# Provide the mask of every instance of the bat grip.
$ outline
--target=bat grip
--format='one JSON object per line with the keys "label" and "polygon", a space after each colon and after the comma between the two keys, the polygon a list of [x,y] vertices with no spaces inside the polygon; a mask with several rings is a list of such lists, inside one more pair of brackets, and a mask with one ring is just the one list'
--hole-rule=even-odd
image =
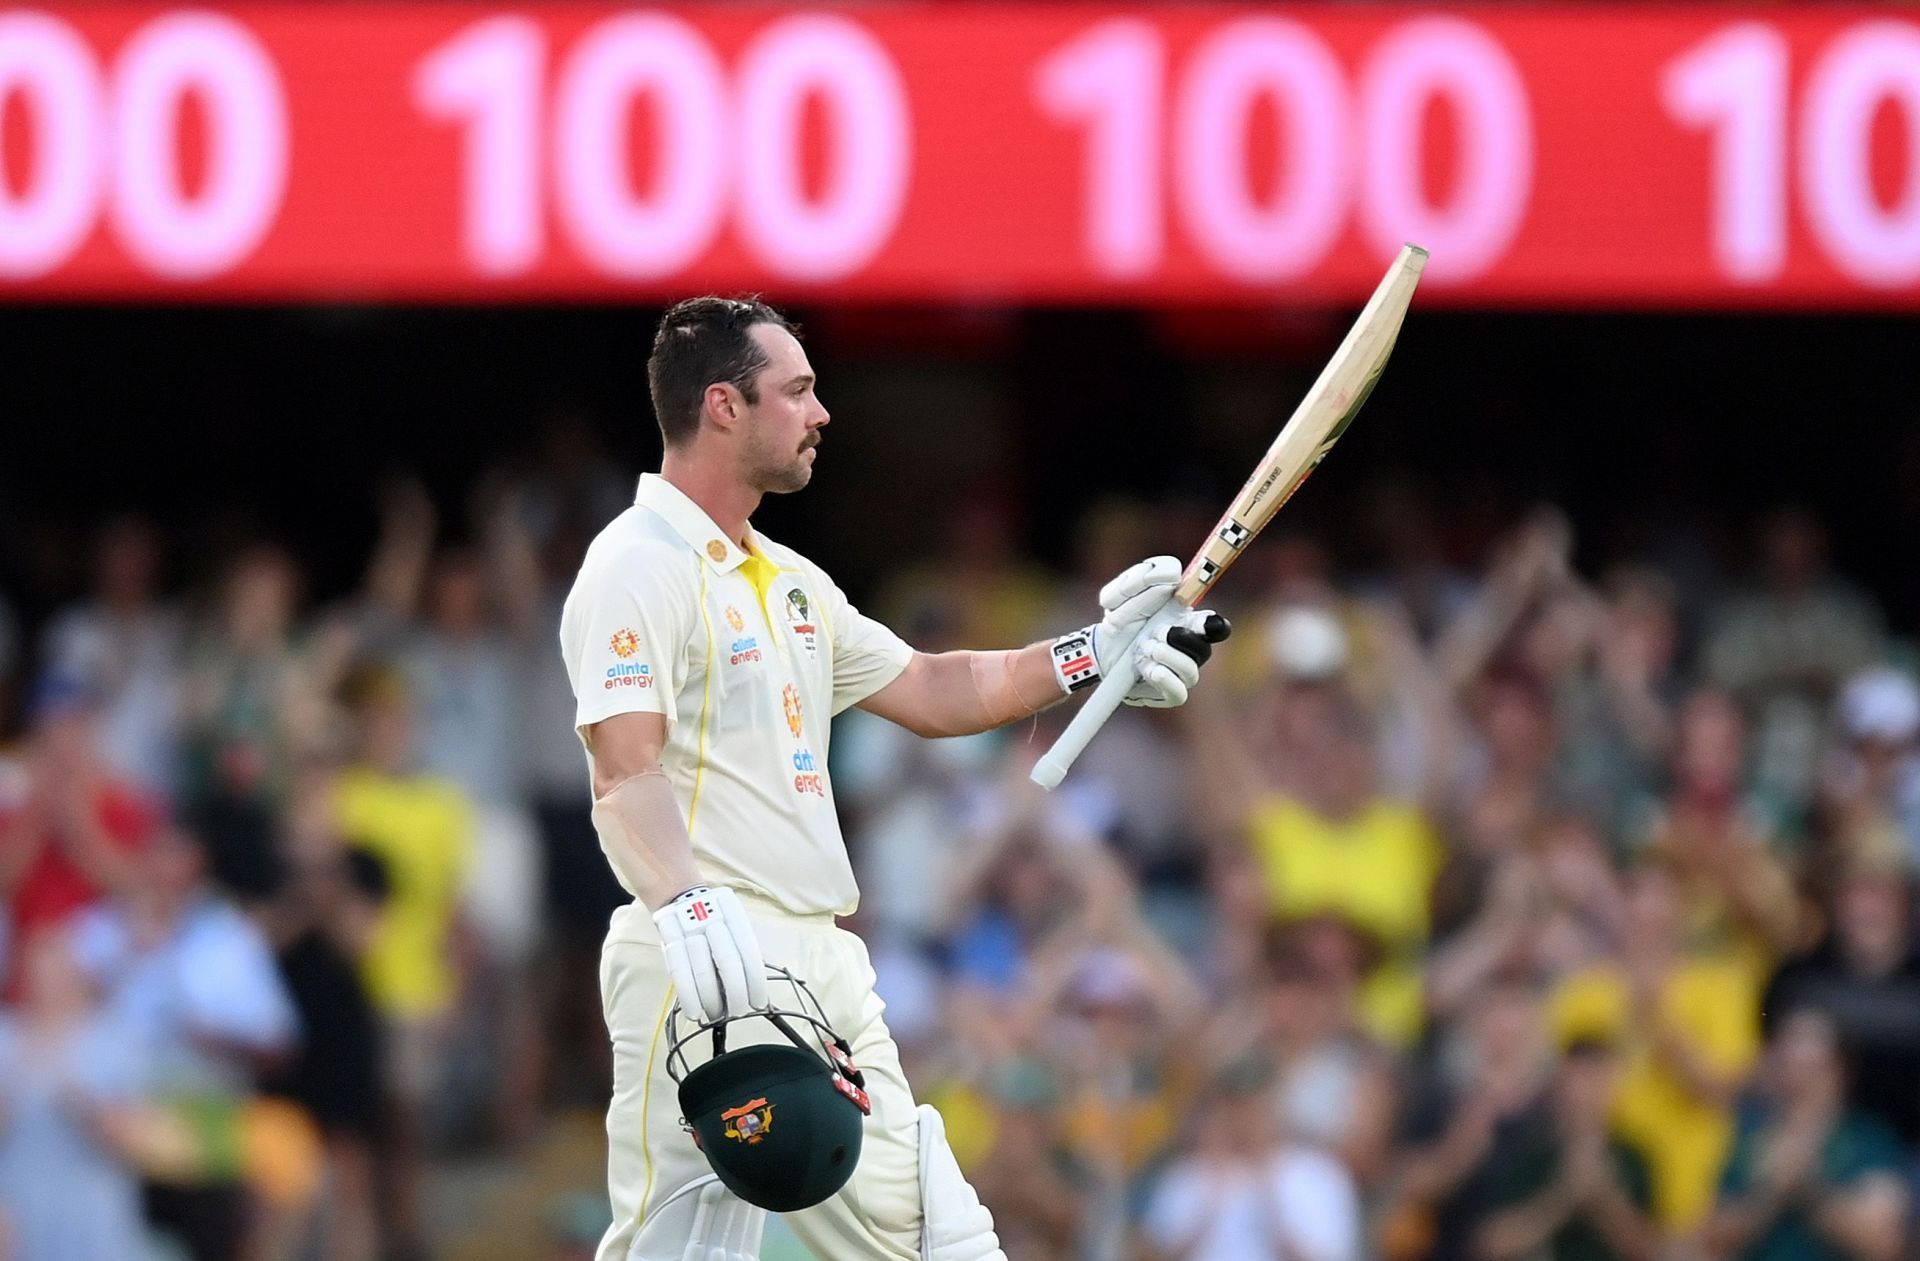
{"label": "bat grip", "polygon": [[1138,679],[1135,649],[1141,638],[1174,623],[1187,611],[1187,607],[1170,595],[1126,645],[1065,730],[1036,764],[1030,775],[1031,781],[1048,790],[1058,786],[1073,763],[1117,709]]}

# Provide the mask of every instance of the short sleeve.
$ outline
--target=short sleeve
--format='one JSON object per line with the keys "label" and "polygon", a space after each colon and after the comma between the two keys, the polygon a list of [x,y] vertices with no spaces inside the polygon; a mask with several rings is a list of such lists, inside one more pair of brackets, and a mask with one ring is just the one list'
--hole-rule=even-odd
{"label": "short sleeve", "polygon": [[913,656],[913,649],[885,625],[861,613],[833,583],[822,575],[818,583],[824,594],[825,613],[832,655],[833,713],[837,715],[884,688],[903,672]]}
{"label": "short sleeve", "polygon": [[621,713],[658,713],[671,724],[677,717],[674,699],[685,674],[685,646],[691,639],[699,594],[691,580],[692,562],[670,546],[629,546],[602,557],[592,557],[582,569],[565,604],[561,626],[562,650],[576,700],[575,727],[577,732]]}

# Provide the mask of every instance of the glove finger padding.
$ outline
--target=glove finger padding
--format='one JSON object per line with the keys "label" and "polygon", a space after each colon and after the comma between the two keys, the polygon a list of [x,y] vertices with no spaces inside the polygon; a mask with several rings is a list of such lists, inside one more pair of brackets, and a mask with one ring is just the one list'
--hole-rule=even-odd
{"label": "glove finger padding", "polygon": [[731,940],[742,974],[742,990],[728,989],[729,998],[739,997],[742,1001],[735,1006],[753,1010],[765,1010],[771,1005],[768,994],[765,962],[751,921],[735,893],[730,889],[721,888],[713,891],[713,897]]}
{"label": "glove finger padding", "polygon": [[681,894],[654,914],[667,966],[682,1008],[706,1024],[768,1006],[765,965],[751,921],[733,891],[698,886]]}
{"label": "glove finger padding", "polygon": [[1184,701],[1186,691],[1199,681],[1200,663],[1188,654],[1165,639],[1156,638],[1142,643],[1138,650],[1138,664],[1142,678],[1147,678],[1156,667],[1178,682]]}
{"label": "glove finger padding", "polygon": [[1180,654],[1162,644],[1154,644],[1142,649],[1137,660],[1138,670],[1138,682],[1125,699],[1125,703],[1136,707],[1157,708],[1173,708],[1184,704],[1188,697],[1188,687],[1169,665],[1152,653],[1148,648],[1157,648],[1176,656]]}
{"label": "glove finger padding", "polygon": [[1160,589],[1177,584],[1182,571],[1179,561],[1171,556],[1158,556],[1139,562],[1110,581],[1100,590],[1099,599],[1102,609],[1108,613],[1110,621],[1122,621],[1129,617],[1142,616],[1156,606],[1155,600],[1142,598],[1158,594]]}
{"label": "glove finger padding", "polygon": [[1133,707],[1170,708],[1185,704],[1198,681],[1201,665],[1210,657],[1213,643],[1225,640],[1231,629],[1226,619],[1206,610],[1187,611],[1170,625],[1141,640],[1133,650],[1137,681],[1123,701]]}

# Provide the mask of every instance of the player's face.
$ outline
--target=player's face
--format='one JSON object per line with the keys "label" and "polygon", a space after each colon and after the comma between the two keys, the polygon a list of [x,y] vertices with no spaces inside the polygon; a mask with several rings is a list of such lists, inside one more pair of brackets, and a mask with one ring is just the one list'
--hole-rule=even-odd
{"label": "player's face", "polygon": [[750,405],[745,449],[746,475],[755,488],[765,493],[789,493],[803,488],[810,481],[821,431],[830,418],[815,392],[815,376],[802,347],[789,332],[771,324],[756,325],[750,332],[769,360],[756,378],[757,401]]}

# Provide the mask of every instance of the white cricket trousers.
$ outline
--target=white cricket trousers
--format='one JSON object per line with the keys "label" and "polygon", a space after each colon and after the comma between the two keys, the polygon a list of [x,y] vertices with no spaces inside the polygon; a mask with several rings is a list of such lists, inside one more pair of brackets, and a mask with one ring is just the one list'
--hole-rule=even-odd
{"label": "white cricket trousers", "polygon": [[[863,941],[836,925],[831,915],[798,916],[742,894],[767,964],[787,968],[808,985],[830,1024],[849,1044],[871,1100],[860,1159],[851,1180],[838,1194],[816,1207],[785,1216],[790,1227],[820,1261],[919,1261],[922,1213],[918,1166],[918,1117],[874,988],[874,973]],[[614,1221],[597,1254],[597,1261],[624,1261],[646,1215],[689,1183],[711,1175],[711,1169],[681,1122],[676,1085],[668,1075],[665,1024],[673,993],[655,928],[646,907],[635,903],[617,910],[603,950],[600,985],[614,1052],[613,1096],[608,1115],[609,1187]],[[751,1019],[728,1025],[728,1047],[786,1040],[769,1022]],[[769,994],[777,1006],[808,1010],[783,982],[769,982]],[[690,1065],[710,1058],[710,1038],[703,1036],[688,1047]]]}

